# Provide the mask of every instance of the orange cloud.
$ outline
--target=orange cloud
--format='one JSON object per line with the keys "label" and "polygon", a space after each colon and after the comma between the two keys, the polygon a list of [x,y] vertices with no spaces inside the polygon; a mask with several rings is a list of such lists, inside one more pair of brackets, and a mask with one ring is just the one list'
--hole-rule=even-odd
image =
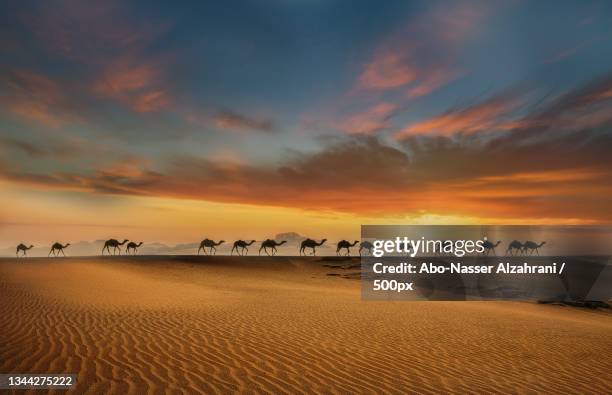
{"label": "orange cloud", "polygon": [[[21,19],[48,52],[79,64],[86,70],[92,80],[90,89],[96,96],[114,100],[138,113],[156,112],[169,107],[173,101],[166,84],[168,57],[159,56],[153,57],[145,56],[146,51],[155,41],[169,30],[170,24],[164,21],[154,21],[147,18],[130,18],[130,11],[126,5],[116,0],[88,4],[73,0],[62,0],[55,2],[43,2],[26,15],[22,15]],[[31,114],[37,114],[34,109],[30,109]]]}
{"label": "orange cloud", "polygon": [[143,113],[159,111],[170,106],[172,100],[164,88],[163,71],[162,65],[145,59],[138,59],[131,56],[118,59],[103,70],[94,82],[92,90],[96,95],[117,100],[137,112]]}
{"label": "orange cloud", "polygon": [[423,96],[439,88],[456,78],[459,73],[454,64],[461,50],[468,40],[475,35],[477,26],[488,12],[488,4],[463,3],[451,6],[445,5],[430,10],[413,21],[405,28],[383,42],[363,68],[357,82],[357,89],[376,90],[385,90],[406,87],[409,97]]}
{"label": "orange cloud", "polygon": [[26,70],[13,70],[6,75],[2,81],[7,89],[0,96],[3,105],[15,114],[25,119],[31,120],[52,128],[56,128],[79,118],[75,107],[67,96],[59,83],[44,75]]}
{"label": "orange cloud", "polygon": [[364,67],[364,71],[359,77],[359,83],[360,87],[368,89],[384,89],[400,87],[412,82],[417,78],[418,71],[410,65],[405,64],[400,54],[391,52],[380,54]]}
{"label": "orange cloud", "polygon": [[337,129],[344,131],[350,134],[370,134],[390,127],[388,120],[395,112],[397,109],[397,105],[384,102],[373,106],[360,113],[352,115],[346,119],[339,122],[334,125]]}
{"label": "orange cloud", "polygon": [[423,134],[448,136],[457,133],[471,134],[481,132],[489,132],[512,127],[512,124],[506,122],[504,119],[511,110],[515,108],[517,104],[517,99],[507,96],[500,96],[485,101],[477,105],[463,109],[450,111],[423,121],[417,122],[407,126],[395,134],[394,137],[399,140],[403,139],[409,136]]}
{"label": "orange cloud", "polygon": [[[552,221],[612,222],[612,157],[608,154],[612,145],[611,120],[603,118],[597,127],[587,129],[559,121],[576,115],[592,113],[591,106],[601,111],[609,102],[604,98],[612,80],[603,79],[586,87],[566,94],[551,102],[541,102],[535,112],[517,120],[525,120],[530,126],[492,134],[482,139],[474,137],[459,139],[446,131],[489,130],[480,125],[508,125],[507,114],[520,101],[512,94],[499,95],[466,109],[449,112],[434,126],[442,132],[409,134],[398,143],[388,144],[373,136],[349,136],[332,142],[315,152],[299,153],[292,151],[279,163],[265,165],[236,160],[220,154],[206,157],[176,157],[165,163],[152,164],[138,158],[103,158],[92,167],[80,167],[67,173],[60,166],[53,170],[14,161],[1,162],[0,177],[10,182],[48,190],[74,190],[92,194],[159,197],[294,208],[319,212],[339,212],[357,215],[401,217],[421,213],[489,218],[523,219],[540,218]],[[37,149],[13,139],[3,142],[37,156]],[[385,114],[392,110],[392,106],[374,106],[370,114]]]}
{"label": "orange cloud", "polygon": [[437,147],[431,143],[426,154],[417,152],[410,154],[371,138],[353,138],[327,147],[322,151],[307,155],[300,155],[276,166],[257,166],[240,161],[224,161],[221,156],[214,159],[179,157],[159,171],[152,170],[147,162],[132,160],[111,163],[90,174],[70,174],[62,173],[40,174],[2,170],[2,178],[48,189],[67,189],[93,193],[162,197],[306,209],[322,212],[340,212],[376,216],[412,215],[422,212],[483,218],[544,218],[565,221],[569,219],[600,222],[612,221],[610,158],[605,148],[610,142],[609,136],[583,135],[579,144],[573,135],[555,143],[556,151],[546,151],[547,142],[527,145],[518,142],[514,145],[496,141],[484,147],[464,147],[459,144],[448,147],[450,140]]}

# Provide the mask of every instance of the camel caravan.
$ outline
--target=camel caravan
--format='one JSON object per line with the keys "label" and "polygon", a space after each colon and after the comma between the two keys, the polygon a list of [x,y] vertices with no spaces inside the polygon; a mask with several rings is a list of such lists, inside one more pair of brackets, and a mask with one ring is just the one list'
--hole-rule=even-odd
{"label": "camel caravan", "polygon": [[[101,255],[121,255],[123,245],[127,244],[125,250],[125,255],[136,255],[143,242],[138,243],[124,239],[121,243],[116,239],[107,239],[102,248]],[[537,243],[533,241],[522,242],[514,240],[508,244],[505,256],[530,256],[535,254],[540,255],[540,250],[547,242]],[[368,241],[360,242],[356,240],[352,242],[341,240],[336,245],[336,256],[351,256],[351,248],[359,244],[358,256],[371,255],[374,245]],[[299,256],[311,255],[316,257],[316,249],[328,242],[325,238],[318,242],[313,239],[307,238],[299,243]],[[286,240],[278,241],[271,239],[267,239],[261,242],[257,255],[264,253],[269,256],[277,256],[279,246],[286,244]],[[217,247],[226,242],[224,240],[216,241],[206,238],[199,245],[196,255],[216,255]],[[257,240],[236,240],[233,244],[230,255],[245,256],[249,251],[248,247],[254,244]],[[64,244],[56,242],[51,247],[48,256],[66,256],[64,251],[71,243]],[[493,256],[497,256],[495,248],[501,245],[501,240],[494,243],[487,240],[483,244],[484,250],[481,255],[488,256],[491,252]],[[23,242],[17,246],[16,257],[26,257],[28,250],[33,249],[33,245],[26,246]]]}

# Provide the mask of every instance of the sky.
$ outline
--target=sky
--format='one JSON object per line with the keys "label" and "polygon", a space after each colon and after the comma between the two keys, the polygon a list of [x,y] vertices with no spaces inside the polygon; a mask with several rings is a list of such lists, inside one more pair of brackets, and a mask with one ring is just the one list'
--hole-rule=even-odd
{"label": "sky", "polygon": [[612,216],[612,3],[605,1],[390,1],[278,0],[206,2],[108,1],[9,1],[0,4],[0,245],[114,238],[176,243],[207,238],[259,239],[283,232],[295,232],[315,238],[358,239],[361,224],[611,224]]}

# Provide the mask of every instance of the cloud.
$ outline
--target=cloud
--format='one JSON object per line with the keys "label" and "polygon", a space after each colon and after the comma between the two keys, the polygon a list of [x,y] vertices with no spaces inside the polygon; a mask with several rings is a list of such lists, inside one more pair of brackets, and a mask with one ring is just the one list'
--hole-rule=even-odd
{"label": "cloud", "polygon": [[457,133],[468,134],[505,130],[514,126],[508,122],[513,110],[520,104],[519,98],[513,93],[504,93],[487,99],[474,105],[468,106],[464,108],[454,109],[428,119],[410,124],[393,135],[396,139],[400,140],[412,135],[419,135],[423,134],[432,135],[452,135]]}
{"label": "cloud", "polygon": [[364,88],[369,89],[387,89],[400,87],[412,82],[417,78],[418,71],[410,65],[404,63],[401,54],[390,52],[381,53],[374,59],[370,63],[366,64],[362,73],[359,77],[359,85]]}
{"label": "cloud", "polygon": [[253,130],[265,132],[273,132],[276,130],[273,121],[268,118],[256,118],[228,110],[224,110],[215,114],[212,119],[215,126],[220,129],[229,130]]}
{"label": "cloud", "polygon": [[105,67],[93,83],[93,93],[103,97],[115,99],[138,113],[155,112],[171,106],[172,100],[165,88],[165,82],[163,77],[164,71],[163,65],[155,60],[140,59],[132,56],[127,56],[118,59]]}
{"label": "cloud", "polygon": [[[133,18],[129,8],[124,4],[114,0],[91,4],[70,0],[61,0],[42,3],[22,14],[21,19],[47,53],[54,57],[70,62],[69,69],[74,70],[74,66],[78,66],[79,92],[73,92],[81,97],[89,92],[83,92],[83,85],[90,85],[89,91],[94,97],[111,100],[137,113],[159,112],[171,106],[173,99],[168,87],[168,66],[171,61],[171,56],[162,54],[158,50],[156,55],[151,55],[148,49],[170,29],[171,24],[165,21],[156,21],[146,17]],[[30,108],[21,111],[36,115],[37,108]]]}
{"label": "cloud", "polygon": [[[609,154],[612,143],[612,120],[601,120],[587,128],[557,122],[578,114],[589,114],[596,108],[602,111],[612,104],[608,94],[609,80],[604,78],[544,103],[536,110],[515,120],[526,122],[524,127],[515,127],[481,140],[480,133],[466,134],[409,134],[397,145],[373,136],[353,135],[327,142],[321,150],[308,153],[292,152],[288,159],[272,165],[260,165],[239,161],[227,163],[220,158],[180,156],[154,168],[149,161],[136,158],[117,161],[78,173],[23,171],[6,162],[0,170],[1,178],[45,188],[77,190],[89,193],[150,196],[286,207],[377,216],[401,216],[427,213],[484,218],[528,218],[562,222],[612,222],[612,158]],[[466,112],[488,116],[453,116],[479,120],[476,124],[506,121],[501,111],[487,110],[487,105],[481,103]],[[516,95],[500,94],[484,101],[498,103],[492,107],[512,108]]]}
{"label": "cloud", "polygon": [[81,119],[78,113],[79,106],[68,96],[60,83],[44,75],[28,70],[8,70],[0,80],[0,84],[6,87],[0,95],[0,100],[3,106],[14,114],[22,118],[37,122],[48,127],[55,128]]}
{"label": "cloud", "polygon": [[43,45],[50,54],[60,56],[79,63],[94,64],[104,64],[109,59],[114,59],[123,55],[141,51],[150,45],[169,30],[170,24],[166,21],[157,21],[146,17],[132,18],[130,9],[123,3],[117,0],[112,0],[90,4],[75,0],[54,0],[41,3],[35,8],[22,13],[20,19]]}
{"label": "cloud", "polygon": [[382,102],[366,109],[362,112],[352,115],[334,124],[335,128],[350,134],[371,134],[391,127],[388,121],[395,113],[398,108],[398,106],[392,103]]}
{"label": "cloud", "polygon": [[[612,121],[612,76],[604,76],[582,87],[553,98],[539,99],[540,103],[535,107],[530,91],[523,89],[515,89],[492,96],[472,105],[450,110],[430,118],[408,124],[393,135],[398,141],[417,135],[442,136],[485,134],[515,130],[525,130],[531,139],[548,135],[540,133],[532,133],[533,131],[542,132],[553,129],[560,133],[598,128]],[[530,104],[533,108],[531,112],[521,111],[523,107],[528,108]],[[522,135],[517,132],[514,136]]]}
{"label": "cloud", "polygon": [[25,153],[31,157],[39,157],[43,156],[47,153],[44,148],[32,143],[22,140],[9,137],[0,137],[0,149],[3,148],[7,151],[11,151],[15,149],[19,150]]}
{"label": "cloud", "polygon": [[357,82],[357,90],[387,90],[403,88],[409,97],[423,96],[439,88],[456,78],[461,72],[455,63],[463,47],[476,33],[479,25],[488,12],[488,8],[485,4],[468,2],[450,6],[447,4],[431,9],[413,20],[405,27],[381,43],[370,60],[365,64]]}
{"label": "cloud", "polygon": [[558,142],[556,152],[546,151],[544,142],[528,146],[503,146],[497,149],[495,144],[467,148],[442,136],[443,142],[422,145],[420,151],[411,153],[388,146],[375,139],[349,139],[311,155],[304,155],[274,167],[261,167],[245,164],[227,166],[202,158],[176,158],[162,173],[139,167],[129,170],[100,170],[91,176],[20,174],[12,179],[33,184],[99,193],[172,197],[232,203],[293,207],[311,210],[346,212],[367,215],[402,215],[421,212],[503,218],[581,218],[586,221],[612,221],[610,206],[610,160],[604,147],[611,147],[612,136],[583,135],[577,142],[573,136]]}

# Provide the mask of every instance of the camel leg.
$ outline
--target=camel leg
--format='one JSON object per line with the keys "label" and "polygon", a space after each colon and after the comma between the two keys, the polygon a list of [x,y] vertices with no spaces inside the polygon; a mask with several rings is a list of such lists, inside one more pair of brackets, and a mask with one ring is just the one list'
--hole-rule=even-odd
{"label": "camel leg", "polygon": [[49,257],[54,250],[52,249],[54,248],[52,248],[49,253],[48,256]]}
{"label": "camel leg", "polygon": [[60,249],[60,253],[61,251],[63,255],[65,258],[65,254],[63,249]]}

